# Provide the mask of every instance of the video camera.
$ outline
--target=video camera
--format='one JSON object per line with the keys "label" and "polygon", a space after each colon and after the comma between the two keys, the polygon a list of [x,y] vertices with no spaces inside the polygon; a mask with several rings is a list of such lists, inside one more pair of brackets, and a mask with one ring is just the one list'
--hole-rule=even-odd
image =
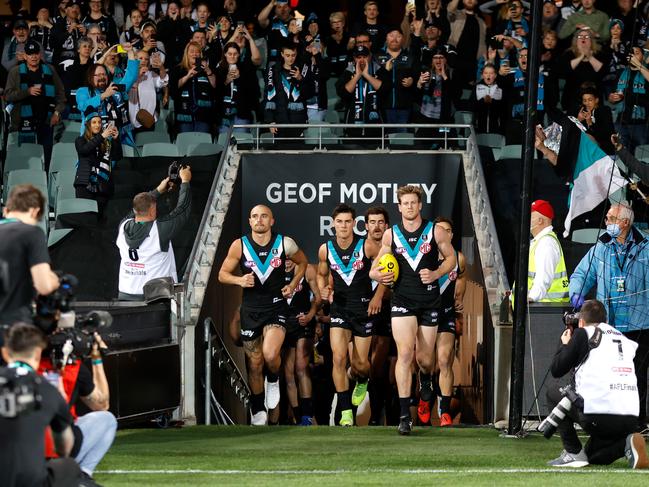
{"label": "video camera", "polygon": [[572,409],[573,405],[579,409],[583,410],[583,399],[574,389],[572,385],[569,384],[559,390],[564,397],[561,400],[544,420],[538,426],[538,431],[543,433],[543,436],[547,439],[551,438],[560,424],[565,418],[569,411]]}
{"label": "video camera", "polygon": [[86,358],[90,356],[95,339],[93,335],[109,328],[112,323],[112,317],[108,312],[95,310],[83,315],[77,315],[71,306],[75,298],[75,294],[78,281],[74,275],[60,275],[60,287],[52,293],[46,296],[39,296],[36,301],[36,314],[33,321],[48,337],[48,349],[43,353],[50,358],[55,368],[60,369],[70,360]]}
{"label": "video camera", "polygon": [[0,370],[0,417],[10,419],[15,418],[22,414],[36,410],[40,408],[41,398],[37,391],[36,382],[42,379],[24,368],[14,368],[2,367]]}

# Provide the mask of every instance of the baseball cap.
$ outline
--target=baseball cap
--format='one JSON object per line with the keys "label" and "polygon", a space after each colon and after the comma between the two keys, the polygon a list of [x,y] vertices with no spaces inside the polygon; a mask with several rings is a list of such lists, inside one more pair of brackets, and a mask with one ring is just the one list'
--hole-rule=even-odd
{"label": "baseball cap", "polygon": [[369,56],[370,52],[368,48],[363,45],[358,45],[354,47],[353,51],[353,55],[354,57],[361,56]]}
{"label": "baseball cap", "polygon": [[554,219],[554,212],[553,208],[549,202],[545,200],[535,200],[531,205],[531,212],[537,212],[550,219]]}
{"label": "baseball cap", "polygon": [[41,48],[40,44],[36,41],[32,39],[30,39],[25,43],[24,50],[25,54],[29,55],[41,53]]}
{"label": "baseball cap", "polygon": [[25,29],[29,29],[29,26],[27,22],[23,19],[19,19],[14,23],[13,28],[15,29],[19,29],[23,28]]}

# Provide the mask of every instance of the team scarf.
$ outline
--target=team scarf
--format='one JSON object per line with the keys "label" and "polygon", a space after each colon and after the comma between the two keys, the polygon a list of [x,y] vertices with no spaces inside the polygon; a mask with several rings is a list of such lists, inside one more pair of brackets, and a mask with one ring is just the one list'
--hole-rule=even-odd
{"label": "team scarf", "polygon": [[[633,94],[644,95],[646,92],[646,81],[640,71],[636,71],[632,82],[631,91]],[[621,93],[625,92],[629,82],[631,71],[627,66],[620,76],[617,86],[617,91]],[[632,110],[631,119],[644,121],[645,119],[646,112],[644,107],[638,105],[634,105]],[[622,101],[622,111],[624,111],[624,98]]]}

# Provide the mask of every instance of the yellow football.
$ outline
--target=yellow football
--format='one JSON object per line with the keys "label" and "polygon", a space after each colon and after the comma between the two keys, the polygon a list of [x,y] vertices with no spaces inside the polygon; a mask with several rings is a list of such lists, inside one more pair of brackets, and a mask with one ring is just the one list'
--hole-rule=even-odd
{"label": "yellow football", "polygon": [[390,272],[394,273],[394,282],[396,282],[398,278],[399,274],[399,266],[397,261],[394,255],[389,253],[385,253],[379,260],[378,264],[384,268],[380,271],[385,273]]}

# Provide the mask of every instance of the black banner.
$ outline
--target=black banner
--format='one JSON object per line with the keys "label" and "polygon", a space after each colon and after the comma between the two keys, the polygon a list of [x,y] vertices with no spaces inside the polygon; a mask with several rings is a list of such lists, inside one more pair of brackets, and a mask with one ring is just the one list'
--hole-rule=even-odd
{"label": "black banner", "polygon": [[423,192],[423,217],[433,219],[440,215],[451,216],[455,205],[460,171],[461,157],[457,154],[338,154],[245,154],[241,162],[242,172],[242,220],[244,232],[250,231],[247,223],[251,208],[258,204],[266,204],[272,209],[275,219],[274,230],[294,238],[312,261],[316,259],[318,246],[333,235],[331,212],[337,204],[343,202],[353,206],[357,212],[356,234],[365,235],[363,214],[369,206],[382,205],[389,211],[392,224],[399,221],[396,192],[398,187],[408,184],[419,185]]}

